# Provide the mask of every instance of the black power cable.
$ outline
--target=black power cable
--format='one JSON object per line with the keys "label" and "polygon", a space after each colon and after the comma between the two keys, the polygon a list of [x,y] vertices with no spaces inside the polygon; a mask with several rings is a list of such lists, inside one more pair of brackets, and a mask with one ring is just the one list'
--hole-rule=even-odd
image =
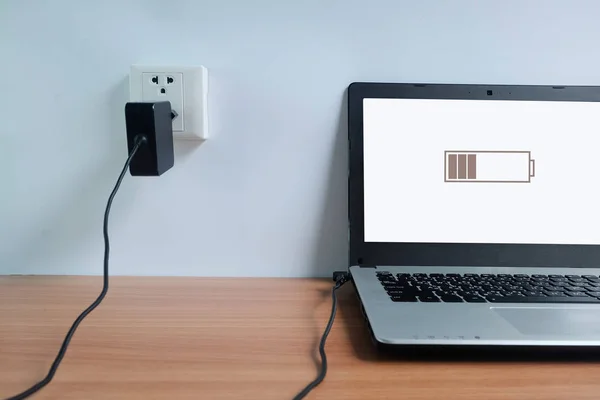
{"label": "black power cable", "polygon": [[316,387],[324,380],[327,372],[327,358],[325,350],[325,346],[327,338],[332,328],[337,310],[337,300],[336,291],[345,283],[349,280],[349,274],[344,272],[340,273],[335,272],[334,275],[335,283],[332,289],[332,308],[330,318],[320,341],[319,348],[319,352],[321,360],[321,368],[316,378],[310,383],[299,393],[295,396],[293,400],[299,400],[304,398]]}
{"label": "black power cable", "polygon": [[108,220],[111,207],[114,198],[128,169],[130,163],[138,150],[148,139],[144,136],[138,135],[135,139],[135,144],[128,157],[116,183],[108,199],[104,215],[103,230],[105,248],[104,253],[103,286],[101,292],[95,301],[79,315],[70,328],[50,369],[46,377],[25,391],[6,400],[23,400],[40,390],[51,382],[62,360],[65,355],[69,344],[76,330],[85,317],[93,311],[102,301],[108,292],[109,280],[109,256],[110,250],[108,230]]}

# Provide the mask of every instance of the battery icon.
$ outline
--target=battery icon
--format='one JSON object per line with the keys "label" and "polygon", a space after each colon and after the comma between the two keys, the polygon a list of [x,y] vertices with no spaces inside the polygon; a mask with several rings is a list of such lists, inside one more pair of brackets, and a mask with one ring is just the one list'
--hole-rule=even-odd
{"label": "battery icon", "polygon": [[476,151],[444,151],[444,182],[451,182],[505,183],[531,183],[531,178],[535,176],[535,160],[531,159],[531,151],[492,151],[488,150]]}

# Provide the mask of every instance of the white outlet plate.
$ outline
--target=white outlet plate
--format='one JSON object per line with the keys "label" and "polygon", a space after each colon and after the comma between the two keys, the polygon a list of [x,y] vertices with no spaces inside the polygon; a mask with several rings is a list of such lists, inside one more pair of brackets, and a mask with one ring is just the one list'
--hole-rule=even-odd
{"label": "white outlet plate", "polygon": [[130,72],[130,102],[170,101],[173,109],[178,115],[173,119],[173,134],[175,139],[181,139],[204,140],[208,138],[208,112],[207,108],[208,92],[208,70],[202,66],[167,66],[145,65],[132,65]]}

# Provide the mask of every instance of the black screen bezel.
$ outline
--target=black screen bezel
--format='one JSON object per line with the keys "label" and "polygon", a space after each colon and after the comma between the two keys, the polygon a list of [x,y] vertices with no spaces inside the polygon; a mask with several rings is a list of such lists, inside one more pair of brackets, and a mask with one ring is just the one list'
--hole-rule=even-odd
{"label": "black screen bezel", "polygon": [[[348,135],[349,157],[348,196],[350,256],[350,265],[447,266],[520,267],[597,267],[600,260],[600,245],[536,244],[431,243],[398,243],[364,242],[364,182],[363,159],[363,100],[367,98],[392,98],[484,100],[563,101],[600,101],[600,87],[592,86],[488,85],[454,84],[373,83],[368,82],[355,82],[348,87]],[[568,210],[557,210],[557,212],[568,212]]]}

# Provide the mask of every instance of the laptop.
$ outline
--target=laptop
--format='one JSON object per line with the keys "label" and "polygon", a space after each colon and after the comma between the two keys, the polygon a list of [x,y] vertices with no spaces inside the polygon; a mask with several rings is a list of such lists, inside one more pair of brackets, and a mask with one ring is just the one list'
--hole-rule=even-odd
{"label": "laptop", "polygon": [[379,83],[352,83],[348,89],[349,201],[350,272],[367,322],[375,343],[385,345],[482,346],[599,346],[600,338],[600,87]]}

